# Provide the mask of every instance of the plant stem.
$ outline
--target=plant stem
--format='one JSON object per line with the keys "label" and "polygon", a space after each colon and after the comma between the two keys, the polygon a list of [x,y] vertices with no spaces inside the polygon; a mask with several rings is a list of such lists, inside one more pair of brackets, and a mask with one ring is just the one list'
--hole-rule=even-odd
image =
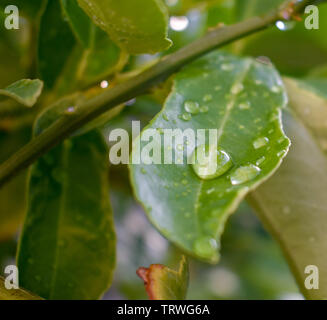
{"label": "plant stem", "polygon": [[71,115],[64,115],[55,122],[51,126],[12,156],[0,166],[0,187],[23,169],[27,167],[37,159],[75,131],[90,121],[112,108],[142,94],[151,87],[163,81],[172,74],[185,65],[199,57],[215,49],[223,46],[236,40],[269,27],[278,20],[282,19],[285,8],[287,8],[293,3],[294,12],[301,12],[305,6],[313,2],[313,0],[293,1],[288,0],[279,8],[261,17],[255,17],[231,26],[218,28],[210,32],[200,39],[195,41],[176,52],[163,58],[156,64],[142,73],[124,82],[76,107],[76,112]]}

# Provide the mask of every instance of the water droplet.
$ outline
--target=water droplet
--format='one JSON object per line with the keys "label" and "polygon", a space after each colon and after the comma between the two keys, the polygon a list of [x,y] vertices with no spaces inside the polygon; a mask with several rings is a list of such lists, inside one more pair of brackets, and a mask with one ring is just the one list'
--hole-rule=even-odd
{"label": "water droplet", "polygon": [[200,112],[203,113],[207,113],[209,109],[209,107],[207,106],[201,106],[200,108]]}
{"label": "water droplet", "polygon": [[185,111],[191,114],[195,114],[199,113],[200,110],[199,105],[197,102],[191,101],[187,101],[184,103],[184,107]]}
{"label": "water droplet", "polygon": [[72,114],[75,112],[75,107],[73,106],[68,107],[65,111],[65,114],[69,114],[67,115]]}
{"label": "water droplet", "polygon": [[244,87],[245,86],[241,83],[236,83],[238,84],[233,85],[231,89],[231,93],[235,95],[238,94],[243,91]]}
{"label": "water droplet", "polygon": [[203,97],[203,101],[206,102],[212,101],[213,98],[211,94],[207,94]]}
{"label": "water droplet", "polygon": [[239,185],[250,181],[257,177],[261,170],[257,166],[250,164],[251,165],[243,166],[242,166],[237,169],[231,174],[230,178],[232,185]]}
{"label": "water droplet", "polygon": [[170,19],[170,26],[172,30],[177,31],[179,32],[184,30],[188,27],[189,23],[189,19],[185,16],[172,16]]}
{"label": "water droplet", "polygon": [[216,240],[212,238],[208,237],[205,236],[195,241],[194,246],[195,253],[202,257],[206,258],[210,258],[217,255],[218,244]]}
{"label": "water droplet", "polygon": [[100,83],[100,87],[103,89],[108,88],[109,84],[109,82],[105,80],[104,80]]}
{"label": "water droplet", "polygon": [[188,183],[189,182],[185,179],[184,179],[180,182],[184,185],[187,185]]}
{"label": "water droplet", "polygon": [[256,162],[256,165],[259,166],[267,159],[263,156],[264,157],[259,158]]}
{"label": "water droplet", "polygon": [[243,103],[239,104],[239,109],[244,110],[248,110],[250,107],[250,103],[248,102]]}
{"label": "water droplet", "polygon": [[210,189],[206,191],[208,192],[206,192],[208,195],[214,192],[216,190],[213,188]]}
{"label": "water droplet", "polygon": [[253,142],[253,147],[256,149],[258,149],[262,147],[263,147],[268,144],[269,140],[267,137],[261,137],[257,139]]}
{"label": "water droplet", "polygon": [[277,21],[275,25],[276,25],[276,26],[279,30],[284,31],[291,30],[295,25],[295,21],[284,21],[278,20],[280,21]]}
{"label": "water droplet", "polygon": [[287,151],[283,150],[277,153],[278,158],[279,157],[283,157],[286,153],[286,152]]}
{"label": "water droplet", "polygon": [[192,115],[189,113],[184,113],[181,117],[182,120],[186,121],[190,121],[192,119]]}
{"label": "water droplet", "polygon": [[230,64],[229,64],[225,63],[227,64],[222,64],[221,67],[222,70],[225,71],[232,71],[234,69],[234,65]]}
{"label": "water droplet", "polygon": [[199,178],[207,180],[216,178],[222,175],[228,171],[233,165],[233,163],[229,155],[223,150],[216,147],[216,145],[202,145],[197,147],[193,153],[192,158],[193,168],[195,172]]}

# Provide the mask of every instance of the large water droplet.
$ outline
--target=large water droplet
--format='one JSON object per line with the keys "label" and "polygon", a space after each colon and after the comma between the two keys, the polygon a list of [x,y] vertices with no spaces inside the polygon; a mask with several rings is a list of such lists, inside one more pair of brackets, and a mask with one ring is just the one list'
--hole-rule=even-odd
{"label": "large water droplet", "polygon": [[233,163],[228,153],[223,150],[216,147],[216,145],[202,145],[197,147],[193,153],[192,158],[193,169],[199,178],[206,180],[217,178],[227,172],[233,165]]}
{"label": "large water droplet", "polygon": [[195,253],[204,258],[212,258],[212,257],[217,255],[218,244],[216,240],[212,238],[208,237],[205,236],[195,241],[194,246]]}
{"label": "large water droplet", "polygon": [[253,147],[256,149],[258,149],[268,144],[269,140],[267,137],[261,137],[257,139],[253,142]]}
{"label": "large water droplet", "polygon": [[231,183],[234,185],[239,185],[250,181],[254,179],[259,174],[261,170],[257,166],[250,164],[251,165],[243,166],[242,166],[235,170],[230,177]]}
{"label": "large water droplet", "polygon": [[200,108],[198,103],[193,101],[187,101],[184,103],[184,107],[185,111],[191,114],[196,114],[200,112]]}

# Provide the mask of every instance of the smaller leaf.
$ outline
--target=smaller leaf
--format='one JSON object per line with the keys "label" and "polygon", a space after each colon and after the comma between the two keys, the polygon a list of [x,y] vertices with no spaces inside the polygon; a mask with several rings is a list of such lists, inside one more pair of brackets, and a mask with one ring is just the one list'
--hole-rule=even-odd
{"label": "smaller leaf", "polygon": [[61,0],[63,10],[68,18],[68,21],[76,37],[85,48],[89,48],[91,41],[91,21],[81,8],[78,5],[76,1],[66,0]]}
{"label": "smaller leaf", "polygon": [[12,290],[8,290],[5,288],[4,281],[4,280],[1,276],[0,278],[0,300],[41,300],[43,299],[39,297],[22,289]]}
{"label": "smaller leaf", "polygon": [[32,107],[37,101],[42,91],[43,87],[43,82],[37,79],[33,80],[27,79],[22,79],[10,85],[4,89],[0,89],[0,95],[7,96],[28,107]]}
{"label": "smaller leaf", "polygon": [[123,0],[119,1],[113,0],[78,0],[79,4],[92,19],[94,23],[106,31],[115,42],[132,54],[149,53],[154,53],[162,51],[166,49],[171,45],[171,41],[167,38],[168,26],[168,14],[165,6],[162,0]]}
{"label": "smaller leaf", "polygon": [[148,268],[141,267],[137,270],[137,274],[144,282],[145,288],[150,300],[183,300],[186,298],[188,283],[188,278],[189,276],[187,259],[183,256],[181,260],[179,270],[177,271],[171,269],[163,265],[157,264],[153,264]]}

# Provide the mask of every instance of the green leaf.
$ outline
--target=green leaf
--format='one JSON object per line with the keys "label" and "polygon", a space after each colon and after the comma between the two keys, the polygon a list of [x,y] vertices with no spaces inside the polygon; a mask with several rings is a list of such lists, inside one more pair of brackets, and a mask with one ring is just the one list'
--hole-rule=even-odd
{"label": "green leaf", "polygon": [[71,52],[76,42],[74,36],[71,31],[70,27],[67,22],[64,22],[60,0],[49,0],[41,18],[39,35],[38,40],[38,63],[39,71],[46,87],[50,89],[53,88],[57,79],[63,70],[65,66],[67,59]]}
{"label": "green leaf", "polygon": [[[53,93],[60,97],[71,93],[82,88],[84,88],[104,79],[123,67],[127,60],[127,55],[122,53],[120,49],[114,44],[104,31],[94,25],[89,18],[77,4],[76,1],[62,1],[49,1],[41,20],[39,43],[39,66],[40,72],[46,84],[47,88],[54,89]],[[59,52],[59,54],[54,54],[54,52]]]}
{"label": "green leaf", "polygon": [[124,0],[120,1],[112,0],[78,0],[79,4],[98,26],[105,30],[115,42],[132,54],[149,53],[154,53],[162,51],[166,49],[171,45],[171,41],[167,39],[168,21],[168,14],[162,0]]}
{"label": "green leaf", "polygon": [[[274,173],[287,153],[290,142],[284,134],[281,126],[280,109],[286,105],[287,100],[282,82],[274,67],[262,64],[249,58],[241,59],[231,55],[215,52],[184,68],[175,78],[173,89],[162,110],[146,129],[157,129],[158,133],[151,143],[160,150],[162,155],[172,149],[177,157],[177,163],[171,164],[131,165],[131,179],[136,196],[146,209],[149,218],[163,235],[190,254],[210,262],[217,262],[219,257],[217,251],[226,220],[237,207],[247,193],[255,188]],[[187,164],[190,154],[202,143],[198,140],[196,145],[190,143],[183,146],[183,142],[175,142],[175,145],[162,143],[161,129],[179,129],[183,131],[190,128],[194,130],[203,129],[218,129],[218,146],[230,156],[233,166],[230,170],[215,179],[203,180],[196,175],[191,165]],[[189,110],[191,105],[200,107],[196,116],[186,112],[185,108]],[[139,139],[134,142],[132,157],[137,158]],[[140,151],[147,145],[143,132],[141,136]]]}
{"label": "green leaf", "polygon": [[0,95],[9,97],[13,99],[19,103],[24,105],[28,107],[32,107],[37,101],[37,100],[41,94],[43,87],[43,82],[37,79],[35,80],[26,79],[22,79],[10,85],[4,89],[0,89]]}
{"label": "green leaf", "polygon": [[189,274],[188,269],[188,264],[184,255],[182,257],[178,271],[173,270],[165,266],[158,264],[154,264],[147,268],[142,267],[137,270],[137,274],[144,282],[145,288],[150,300],[183,300],[186,298],[188,283]]}
{"label": "green leaf", "polygon": [[71,27],[74,33],[77,38],[85,48],[89,48],[91,41],[91,21],[85,13],[81,10],[76,1],[66,0],[61,0],[62,6],[67,17]]}
{"label": "green leaf", "polygon": [[[17,232],[22,223],[25,209],[26,199],[26,191],[27,173],[26,170],[21,173],[11,181],[0,189],[0,242],[13,238]],[[2,162],[6,160],[15,152],[29,141],[30,137],[30,128],[23,128],[23,129],[7,132],[0,131],[0,150],[1,148],[0,161]]]}
{"label": "green leaf", "polygon": [[[286,130],[293,142],[290,152],[284,163],[275,175],[251,194],[250,201],[257,210],[259,216],[274,236],[282,248],[300,288],[305,297],[309,299],[327,299],[327,264],[326,248],[327,238],[325,228],[327,224],[326,210],[327,204],[326,192],[327,184],[327,132],[326,128],[327,108],[326,90],[324,95],[320,95],[314,90],[309,83],[292,79],[285,79],[292,109],[284,118]],[[305,279],[310,274],[305,274],[305,268],[309,265],[317,266],[319,270],[319,290],[309,290],[305,288]]]}
{"label": "green leaf", "polygon": [[249,0],[245,1],[241,0],[236,0],[235,7],[236,14],[238,20],[245,20],[245,19],[264,14],[276,8],[281,5],[281,4],[286,1],[282,0],[272,0],[268,1],[256,0]]}
{"label": "green leaf", "polygon": [[20,242],[18,256],[18,264],[20,272],[20,282],[22,286],[46,299],[98,299],[111,284],[115,262],[115,235],[111,207],[109,201],[107,148],[100,133],[93,131],[81,136],[71,138],[55,148],[42,158],[32,167],[29,187],[28,210]]}
{"label": "green leaf", "polygon": [[292,108],[304,124],[315,137],[318,143],[323,150],[327,152],[327,81],[324,79],[297,80],[289,78],[284,79],[286,85],[290,101]]}
{"label": "green leaf", "polygon": [[1,276],[0,278],[0,300],[42,300],[41,298],[22,289],[12,290],[7,290],[5,286],[5,281]]}

